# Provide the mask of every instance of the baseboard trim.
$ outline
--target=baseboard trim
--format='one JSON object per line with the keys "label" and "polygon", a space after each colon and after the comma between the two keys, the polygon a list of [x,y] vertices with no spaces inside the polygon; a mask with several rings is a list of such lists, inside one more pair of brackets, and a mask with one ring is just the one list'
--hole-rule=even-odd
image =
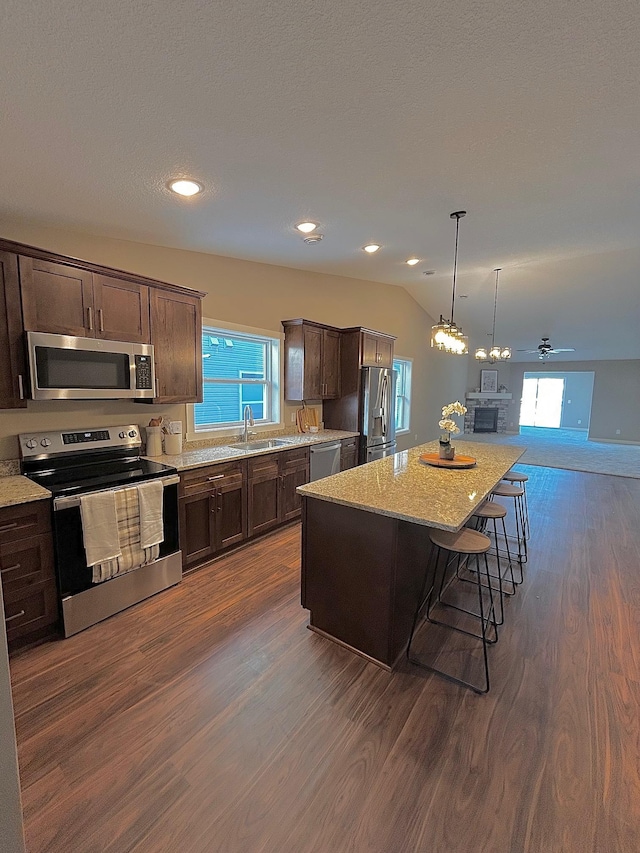
{"label": "baseboard trim", "polygon": [[632,441],[617,439],[610,439],[593,437],[588,437],[588,441],[599,443],[606,443],[628,445],[640,446],[640,441]]}

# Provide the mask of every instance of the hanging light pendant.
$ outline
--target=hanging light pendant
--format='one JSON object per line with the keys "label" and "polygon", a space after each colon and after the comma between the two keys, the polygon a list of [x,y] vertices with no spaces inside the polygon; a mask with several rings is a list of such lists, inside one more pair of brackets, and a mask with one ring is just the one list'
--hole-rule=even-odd
{"label": "hanging light pendant", "polygon": [[451,319],[446,321],[441,314],[438,323],[432,326],[431,339],[431,346],[452,354],[464,355],[468,353],[468,339],[463,333],[462,328],[457,326],[454,321],[455,299],[455,294],[457,279],[457,270],[459,227],[459,220],[466,215],[466,211],[458,211],[450,214],[450,218],[456,219],[456,230],[453,275]]}
{"label": "hanging light pendant", "polygon": [[475,359],[479,361],[484,361],[492,363],[499,361],[508,360],[511,356],[511,351],[510,347],[495,345],[495,333],[497,306],[499,273],[502,269],[498,267],[495,271],[496,275],[494,303],[494,310],[491,348],[487,351],[486,347],[479,347],[475,353]]}

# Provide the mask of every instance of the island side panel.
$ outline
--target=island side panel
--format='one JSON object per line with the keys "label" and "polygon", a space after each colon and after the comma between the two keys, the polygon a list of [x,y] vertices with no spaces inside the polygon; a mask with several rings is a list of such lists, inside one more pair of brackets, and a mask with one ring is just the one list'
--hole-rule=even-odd
{"label": "island side panel", "polygon": [[303,513],[302,580],[302,603],[310,612],[310,625],[387,666],[393,663],[391,644],[391,622],[397,523],[395,519],[329,502],[305,497]]}
{"label": "island side panel", "polygon": [[393,597],[391,603],[391,621],[390,654],[392,662],[396,662],[404,653],[408,644],[414,617],[426,571],[430,573],[429,583],[433,582],[432,544],[430,538],[431,527],[398,520],[396,553],[395,558],[395,577],[393,585]]}

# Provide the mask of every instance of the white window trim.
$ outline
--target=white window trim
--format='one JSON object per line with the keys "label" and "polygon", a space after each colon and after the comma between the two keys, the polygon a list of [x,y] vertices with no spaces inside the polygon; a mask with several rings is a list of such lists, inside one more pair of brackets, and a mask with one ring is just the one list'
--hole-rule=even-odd
{"label": "white window trim", "polygon": [[408,424],[406,428],[396,430],[396,435],[403,435],[411,432],[411,420],[412,398],[412,394],[413,390],[412,386],[413,372],[413,358],[405,357],[400,355],[394,354],[393,361],[401,361],[409,363],[410,367],[410,393],[408,405]]}
{"label": "white window trim", "polygon": [[[251,427],[251,431],[262,432],[283,429],[285,425],[282,419],[284,412],[283,390],[284,386],[284,333],[271,330],[252,327],[209,318],[202,318],[202,328],[210,327],[216,329],[274,339],[279,341],[278,354],[278,371],[272,371],[273,379],[272,398],[278,419]],[[237,437],[242,429],[237,426],[224,426],[204,431],[196,431],[195,427],[194,404],[187,404],[186,409],[187,431],[185,440],[194,442],[227,437]]]}

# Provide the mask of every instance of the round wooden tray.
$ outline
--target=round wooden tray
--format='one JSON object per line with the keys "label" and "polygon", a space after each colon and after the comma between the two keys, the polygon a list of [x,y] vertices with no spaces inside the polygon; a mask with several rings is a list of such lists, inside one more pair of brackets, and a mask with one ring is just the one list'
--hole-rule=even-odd
{"label": "round wooden tray", "polygon": [[458,454],[452,460],[448,460],[440,458],[438,453],[423,454],[419,457],[422,462],[435,467],[458,469],[473,468],[476,464],[476,459],[472,457]]}

